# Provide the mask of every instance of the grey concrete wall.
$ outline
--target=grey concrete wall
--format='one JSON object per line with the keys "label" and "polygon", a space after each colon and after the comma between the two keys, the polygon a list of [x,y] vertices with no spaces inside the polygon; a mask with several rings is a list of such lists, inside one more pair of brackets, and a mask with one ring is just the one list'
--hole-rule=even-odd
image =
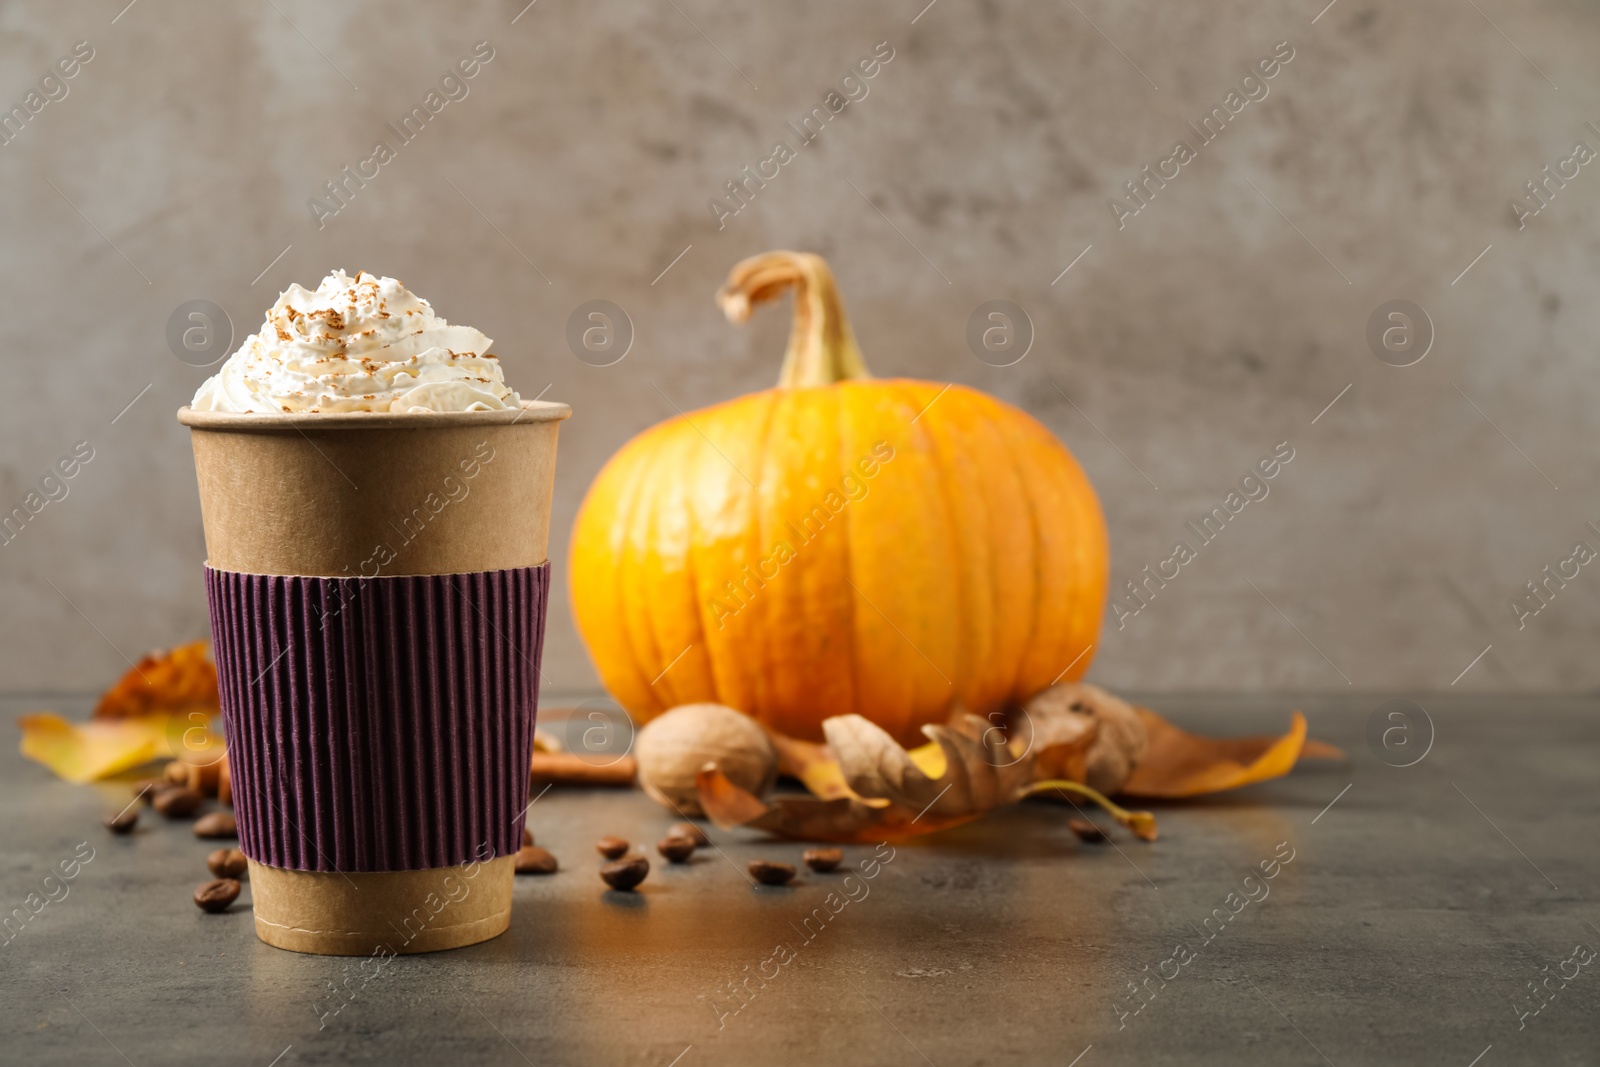
{"label": "grey concrete wall", "polygon": [[[1445,688],[1481,654],[1456,688],[1581,690],[1599,682],[1600,568],[1584,566],[1520,627],[1513,599],[1582,541],[1600,549],[1596,428],[1600,162],[1581,167],[1521,229],[1508,202],[1583,142],[1600,151],[1600,7],[1570,0],[1353,0],[1207,5],[926,1],[747,4],[706,0],[206,4],[111,0],[92,4],[9,3],[0,8],[0,104],[9,110],[81,39],[95,54],[0,152],[0,311],[8,325],[0,403],[0,506],[10,509],[80,440],[95,456],[0,554],[0,686],[37,692],[98,689],[140,651],[205,633],[197,505],[185,435],[172,416],[206,375],[168,350],[167,320],[187,300],[215,301],[242,340],[280,289],[340,266],[398,275],[443,313],[494,336],[513,385],[575,406],[562,438],[553,555],[560,568],[580,495],[605,458],[633,433],[674,413],[771,384],[787,322],[771,311],[740,331],[723,322],[710,295],[736,259],[773,246],[817,250],[834,263],[870,363],[878,373],[968,383],[1027,408],[1070,445],[1100,490],[1111,529],[1116,584],[1157,562],[1279,441],[1295,459],[1137,615],[1109,622],[1091,677],[1137,689]],[[819,136],[721,228],[707,203],[884,40],[895,56]],[[306,203],[345,166],[357,164],[478,40],[495,52],[470,86],[320,227]],[[597,297],[626,308],[637,334],[626,360],[604,369],[578,359],[564,340],[572,309]],[[1025,308],[1035,339],[1022,362],[1000,368],[977,359],[964,340],[969,315],[991,298]],[[1435,336],[1425,358],[1408,368],[1380,362],[1366,339],[1374,309],[1399,298],[1425,308]],[[1209,145],[1189,129],[1282,40],[1294,55]],[[553,688],[579,691],[595,684],[562,593],[545,654]],[[1121,226],[1110,199],[1188,140],[1196,157]]]}

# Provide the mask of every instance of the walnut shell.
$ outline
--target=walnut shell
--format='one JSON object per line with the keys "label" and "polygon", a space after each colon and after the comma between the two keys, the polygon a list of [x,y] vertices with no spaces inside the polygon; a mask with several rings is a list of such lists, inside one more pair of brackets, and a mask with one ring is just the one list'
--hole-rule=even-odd
{"label": "walnut shell", "polygon": [[732,708],[711,702],[678,706],[647,723],[638,734],[634,747],[640,784],[651,798],[687,817],[703,815],[695,782],[696,773],[707,763],[714,763],[732,782],[756,796],[764,795],[775,783],[779,758],[765,730],[754,720]]}

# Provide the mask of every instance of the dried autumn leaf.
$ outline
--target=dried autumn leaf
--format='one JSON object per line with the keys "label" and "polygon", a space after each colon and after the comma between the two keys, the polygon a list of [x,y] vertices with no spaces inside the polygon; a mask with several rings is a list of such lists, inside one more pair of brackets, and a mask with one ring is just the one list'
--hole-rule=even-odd
{"label": "dried autumn leaf", "polygon": [[75,724],[54,713],[40,713],[21,717],[18,721],[22,731],[21,753],[43,764],[63,779],[77,783],[84,783],[118,773],[166,754],[168,723],[166,716],[111,720],[101,719]]}
{"label": "dried autumn leaf", "polygon": [[101,698],[93,714],[96,719],[135,718],[163,713],[185,713],[199,711],[208,715],[217,713],[220,707],[216,671],[209,654],[208,642],[200,640],[167,651],[148,653],[110,689]]}
{"label": "dried autumn leaf", "polygon": [[1092,718],[1100,730],[1079,762],[1077,753],[1066,749],[1067,761],[1045,756],[1035,761],[1038,775],[1082,782],[1108,795],[1123,794],[1149,797],[1182,798],[1232,789],[1287,774],[1301,758],[1344,758],[1339,748],[1305,737],[1305,718],[1295,711],[1289,734],[1282,737],[1213,739],[1182,731],[1148,708],[1136,707],[1096,686],[1072,683],[1047,688],[1026,703],[1016,725],[1019,736],[1038,744],[1040,740],[1070,736],[1075,724]]}
{"label": "dried autumn leaf", "polygon": [[1093,716],[1064,709],[1046,715],[1041,708],[1039,715],[1020,714],[1015,717],[1011,729],[1021,750],[1033,754],[1035,776],[1042,778],[1062,778],[1078,782],[1086,782],[1090,760],[1105,746],[1100,736],[1100,721]]}
{"label": "dried autumn leaf", "polygon": [[[1307,722],[1302,712],[1294,711],[1289,732],[1281,737],[1255,737],[1220,739],[1201,737],[1179,729],[1149,709],[1138,708],[1139,715],[1149,738],[1146,756],[1122,787],[1124,793],[1145,797],[1182,798],[1231,789],[1288,774],[1299,758],[1306,743]],[[1319,755],[1340,750],[1319,743]]]}
{"label": "dried autumn leaf", "polygon": [[852,795],[837,761],[826,745],[802,740],[767,731],[779,756],[778,773],[800,780],[814,796],[824,799],[835,799]]}
{"label": "dried autumn leaf", "polygon": [[1032,779],[1030,760],[1013,755],[1001,732],[984,719],[960,713],[946,725],[924,725],[922,732],[938,745],[944,757],[944,772],[936,777],[928,775],[886,731],[857,714],[826,719],[822,726],[830,749],[836,754],[846,784],[858,797],[886,799],[894,805],[935,816],[951,816],[986,811],[1013,799],[1015,792]]}
{"label": "dried autumn leaf", "polygon": [[1342,760],[1346,758],[1345,752],[1337,746],[1308,736],[1300,753],[1300,759],[1319,759]]}
{"label": "dried autumn leaf", "polygon": [[1147,743],[1146,727],[1134,706],[1098,686],[1075,682],[1053,685],[1037,693],[1023,705],[1018,727],[1036,737],[1043,733],[1045,738],[1071,737],[1074,727],[1081,729],[1084,720],[1092,721],[1096,728],[1081,756],[1073,751],[1065,767],[1041,767],[1041,777],[1061,777],[1084,783],[1105,795],[1116,795],[1145,756]]}
{"label": "dried autumn leaf", "polygon": [[[967,767],[974,758],[981,764],[983,748],[972,739],[932,725],[923,729],[945,753],[947,781],[936,781],[918,769],[909,756],[886,732],[858,715],[830,718],[823,723],[827,746],[785,738],[775,740],[783,772],[800,778],[817,796],[780,795],[767,802],[738,787],[711,763],[697,774],[697,785],[703,810],[721,827],[744,826],[795,839],[848,842],[897,840],[955,826],[982,816],[994,803],[974,804],[974,798],[996,793],[992,767]],[[987,723],[976,719],[979,737]]]}
{"label": "dried autumn leaf", "polygon": [[703,768],[695,778],[702,805],[719,827],[747,826],[790,838],[847,842],[897,839],[920,835],[976,819],[996,807],[1030,796],[1087,800],[1103,808],[1142,840],[1155,840],[1159,831],[1150,813],[1124,810],[1105,797],[1107,793],[1176,798],[1230,789],[1286,774],[1300,758],[1343,756],[1336,747],[1307,740],[1305,718],[1296,711],[1288,734],[1280,738],[1209,739],[1182,731],[1148,709],[1135,706],[1096,686],[1074,683],[1049,687],[1031,699],[1011,721],[1009,731],[975,716],[958,712],[947,725],[922,728],[931,743],[906,751],[883,730],[860,716],[835,717],[824,721],[825,746],[775,735],[782,772],[803,781],[814,796],[779,796],[766,801],[732,784],[713,764]]}
{"label": "dried autumn leaf", "polygon": [[[885,731],[858,715],[825,719],[826,747],[785,738],[777,744],[789,771],[833,795],[803,796],[781,795],[765,801],[738,787],[710,763],[696,775],[702,808],[720,828],[743,826],[795,839],[852,842],[899,840],[944,829],[977,819],[996,807],[1019,799],[1033,779],[1033,754],[1008,741],[992,723],[960,713],[947,725],[922,727],[933,744],[907,753]],[[1110,805],[1119,818],[1132,816]],[[1092,794],[1072,782],[1064,785]],[[1110,804],[1096,794],[1095,802]],[[1059,745],[1040,750],[1052,753]]]}
{"label": "dried autumn leaf", "polygon": [[167,651],[147,654],[101,698],[90,721],[76,724],[50,712],[21,717],[21,751],[69,781],[86,782],[111,775],[154,759],[176,757],[197,765],[210,765],[224,758],[223,739],[209,727],[220,710],[215,666],[210,659],[207,641],[196,641]]}
{"label": "dried autumn leaf", "polygon": [[919,819],[916,810],[907,811],[886,803],[878,807],[852,796],[829,799],[797,795],[778,795],[766,801],[756,797],[732,782],[713,764],[697,773],[697,783],[702,809],[720,828],[747,827],[795,840],[855,843],[894,841],[955,826],[979,818],[984,812],[970,812],[958,817],[930,816]]}

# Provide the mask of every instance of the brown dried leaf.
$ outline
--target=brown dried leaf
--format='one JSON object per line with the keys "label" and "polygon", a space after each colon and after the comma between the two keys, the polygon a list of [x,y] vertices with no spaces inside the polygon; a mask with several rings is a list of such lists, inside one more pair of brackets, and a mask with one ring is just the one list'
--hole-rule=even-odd
{"label": "brown dried leaf", "polygon": [[220,710],[216,670],[209,653],[209,642],[201,640],[163,652],[148,653],[108,691],[101,698],[92,717],[99,719],[135,718],[158,714],[185,714],[196,711],[206,715],[218,714]]}
{"label": "brown dried leaf", "polygon": [[823,799],[834,799],[849,796],[851,792],[844,779],[837,760],[827,746],[767,731],[779,758],[779,774],[800,780],[812,794]]}
{"label": "brown dried leaf", "polygon": [[1037,729],[1069,731],[1072,719],[1088,719],[1094,722],[1097,731],[1082,754],[1068,753],[1069,770],[1081,769],[1081,773],[1042,774],[1038,777],[1062,777],[1081,782],[1106,795],[1117,794],[1143,758],[1147,747],[1146,728],[1134,706],[1099,687],[1084,683],[1070,682],[1047,687],[1023,704],[1022,719]]}
{"label": "brown dried leaf", "polygon": [[[857,715],[830,718],[823,723],[827,747],[784,739],[777,744],[804,782],[819,782],[830,795],[778,796],[766,802],[737,787],[712,765],[701,770],[696,779],[702,807],[719,827],[744,826],[795,839],[852,842],[904,839],[971,822],[996,807],[1014,801],[1033,778],[1031,757],[1013,751],[998,728],[975,716],[959,714],[947,725],[923,727],[942,759],[935,775],[928,772],[935,761],[906,752],[886,731]],[[831,772],[818,766],[832,752]]]}
{"label": "brown dried leaf", "polygon": [[712,765],[697,773],[697,784],[702,808],[719,828],[748,827],[789,839],[841,843],[861,843],[902,840],[958,825],[978,818],[984,813],[976,811],[955,816],[926,815],[919,818],[917,812],[889,805],[875,806],[853,796],[824,799],[810,796],[781,795],[764,802],[736,785]]}
{"label": "brown dried leaf", "polygon": [[1035,776],[1039,778],[1061,778],[1081,782],[1086,781],[1088,764],[1100,731],[1099,720],[1087,714],[1074,713],[1069,710],[1060,713],[1016,716],[1011,728],[1017,739],[1013,743],[1032,755]]}
{"label": "brown dried leaf", "polygon": [[1099,805],[1141,839],[1153,842],[1159,832],[1150,813],[1123,810],[1105,796],[1112,793],[1178,798],[1229,789],[1287,774],[1299,758],[1343,756],[1335,747],[1307,740],[1305,718],[1296,711],[1288,734],[1278,738],[1210,739],[1182,731],[1148,709],[1137,707],[1094,685],[1070,683],[1047,688],[1028,701],[1006,731],[991,722],[959,711],[947,724],[922,727],[930,743],[907,752],[885,731],[859,715],[824,720],[825,745],[774,736],[783,772],[804,781],[814,796],[779,796],[767,802],[735,786],[711,764],[696,775],[702,806],[720,827],[746,826],[790,838],[847,842],[907,838],[967,822],[1028,795],[1074,797]]}
{"label": "brown dried leaf", "polygon": [[153,759],[176,757],[195,765],[209,765],[222,758],[223,739],[209,728],[212,718],[220,713],[216,671],[209,655],[209,643],[201,640],[166,651],[147,654],[102,696],[90,720],[77,724],[47,712],[21,718],[22,752],[69,781],[86,782],[111,775]]}
{"label": "brown dried leaf", "polygon": [[1187,733],[1146,708],[1138,708],[1151,741],[1146,759],[1122,787],[1129,794],[1148,797],[1181,798],[1222,791],[1285,775],[1294,767],[1306,742],[1307,721],[1300,711],[1293,712],[1289,732],[1281,737],[1207,738]]}
{"label": "brown dried leaf", "polygon": [[1346,753],[1339,747],[1317,739],[1308,737],[1300,753],[1300,759],[1318,759],[1343,760],[1347,758]]}
{"label": "brown dried leaf", "polygon": [[1069,750],[1066,761],[1047,751],[1036,754],[1035,767],[1039,778],[1055,777],[1084,783],[1103,793],[1168,798],[1181,798],[1223,791],[1287,774],[1301,758],[1344,758],[1339,748],[1305,737],[1305,718],[1295,711],[1286,736],[1213,739],[1182,731],[1148,708],[1136,707],[1095,686],[1073,683],[1048,688],[1028,701],[1018,726],[1036,739],[1071,732],[1073,721],[1093,720],[1100,730],[1079,763],[1077,752]]}

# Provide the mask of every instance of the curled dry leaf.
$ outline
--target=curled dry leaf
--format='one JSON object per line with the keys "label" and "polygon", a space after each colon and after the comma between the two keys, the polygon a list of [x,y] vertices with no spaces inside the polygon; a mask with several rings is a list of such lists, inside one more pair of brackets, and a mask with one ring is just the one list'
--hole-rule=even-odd
{"label": "curled dry leaf", "polygon": [[888,800],[891,805],[925,813],[923,817],[951,817],[984,812],[1009,801],[1033,778],[1030,758],[1013,754],[1002,732],[986,720],[967,714],[957,714],[947,725],[926,725],[922,731],[942,751],[943,773],[931,776],[883,730],[862,717],[853,715],[825,719],[822,728],[850,790],[858,796]]}
{"label": "curled dry leaf", "polygon": [[1158,798],[1184,798],[1236,788],[1287,774],[1302,756],[1329,758],[1344,755],[1336,748],[1321,742],[1308,742],[1306,717],[1299,711],[1293,712],[1289,733],[1279,737],[1256,737],[1217,739],[1202,737],[1181,730],[1147,708],[1137,709],[1149,739],[1147,755],[1121,788],[1128,795]]}
{"label": "curled dry leaf", "polygon": [[826,800],[812,796],[780,795],[766,802],[735,785],[711,763],[700,771],[697,778],[701,806],[717,826],[724,828],[743,826],[796,840],[850,843],[894,841],[954,826],[980,817],[984,812],[971,812],[959,817],[929,816],[918,819],[918,812],[887,805],[873,805],[859,797],[843,797]]}
{"label": "curled dry leaf", "polygon": [[695,779],[703,808],[720,827],[745,826],[796,839],[847,842],[892,840],[925,834],[976,819],[993,808],[1029,796],[1087,800],[1103,808],[1142,840],[1156,840],[1157,826],[1150,813],[1124,810],[1105,797],[1107,793],[1176,798],[1230,789],[1286,774],[1301,757],[1342,757],[1338,748],[1307,739],[1305,717],[1295,711],[1288,734],[1277,738],[1208,739],[1182,731],[1148,709],[1135,706],[1096,686],[1073,683],[1048,688],[1027,702],[1005,730],[993,722],[958,712],[947,725],[922,728],[930,743],[907,752],[886,733],[859,715],[825,720],[825,745],[774,735],[781,772],[804,783],[813,796],[782,795],[765,800],[730,781],[713,762],[702,766]]}
{"label": "curled dry leaf", "polygon": [[42,712],[19,717],[22,754],[43,764],[64,780],[82,783],[108,777],[150,761],[178,756],[193,769],[205,769],[225,763],[225,745],[221,736],[204,727],[175,716],[160,714],[124,719],[91,719],[85,722],[71,722],[52,712]]}
{"label": "curled dry leaf", "polygon": [[166,754],[167,716],[119,720],[92,720],[82,723],[73,723],[56,714],[47,712],[24,716],[17,720],[22,731],[21,754],[43,764],[61,778],[76,783],[90,782],[131,768]]}
{"label": "curled dry leaf", "polygon": [[[922,727],[933,744],[908,753],[884,730],[862,717],[853,715],[825,719],[826,747],[784,738],[778,745],[785,771],[800,777],[817,796],[779,795],[767,801],[735,785],[712,763],[703,767],[696,778],[702,807],[720,827],[744,826],[795,839],[846,842],[898,840],[960,825],[1019,798],[1033,780],[1035,752],[1026,751],[987,720],[960,713],[947,725]],[[1081,748],[1084,729],[1067,741],[1038,749],[1052,758],[1066,759],[1058,748]]]}
{"label": "curled dry leaf", "polygon": [[1316,739],[1308,737],[1303,745],[1300,755],[1300,759],[1316,759],[1343,760],[1347,758],[1346,753],[1337,746]]}
{"label": "curled dry leaf", "polygon": [[100,699],[93,714],[96,719],[140,718],[157,714],[186,714],[194,710],[208,716],[217,714],[220,708],[216,670],[209,653],[209,642],[200,640],[163,652],[148,653],[109,690]]}
{"label": "curled dry leaf", "polygon": [[1094,723],[1095,731],[1080,759],[1076,751],[1060,767],[1052,760],[1044,760],[1040,767],[1041,777],[1061,777],[1083,783],[1104,794],[1117,794],[1147,753],[1147,726],[1134,706],[1097,686],[1074,682],[1049,686],[1024,703],[1017,724],[1026,741],[1031,735],[1035,744],[1049,745],[1060,733],[1083,728],[1084,720]]}
{"label": "curled dry leaf", "polygon": [[846,783],[838,762],[826,745],[794,738],[768,731],[779,758],[778,769],[780,774],[801,781],[814,796],[826,800],[851,796],[851,790]]}
{"label": "curled dry leaf", "polygon": [[1081,782],[1105,794],[1178,799],[1223,791],[1286,775],[1302,758],[1343,759],[1345,754],[1335,746],[1308,737],[1304,714],[1293,711],[1288,732],[1278,737],[1208,738],[1181,730],[1150,709],[1133,705],[1094,685],[1071,683],[1049,687],[1026,703],[1016,725],[1019,736],[1031,740],[1035,748],[1046,747],[1087,718],[1095,723],[1097,731],[1086,752],[1060,749],[1042,754],[1035,763],[1040,778],[1055,777]]}
{"label": "curled dry leaf", "polygon": [[75,724],[49,711],[20,717],[21,753],[44,764],[66,781],[85,782],[109,776],[154,759],[177,756],[191,762],[209,764],[221,759],[223,740],[208,727],[220,709],[215,667],[210,658],[207,641],[198,641],[169,650],[147,654],[101,698],[90,721]]}

